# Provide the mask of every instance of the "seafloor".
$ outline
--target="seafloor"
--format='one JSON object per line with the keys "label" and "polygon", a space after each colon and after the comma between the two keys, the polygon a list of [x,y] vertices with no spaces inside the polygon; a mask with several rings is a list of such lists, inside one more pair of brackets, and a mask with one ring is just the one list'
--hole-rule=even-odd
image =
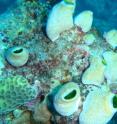
{"label": "seafloor", "polygon": [[[9,8],[5,13],[0,16],[0,46],[0,75],[1,87],[5,87],[6,83],[10,82],[8,78],[18,76],[22,76],[27,79],[29,84],[33,87],[35,83],[38,85],[38,97],[27,103],[23,100],[23,96],[28,95],[29,98],[31,94],[26,94],[27,90],[24,84],[24,86],[20,93],[22,102],[19,105],[17,98],[17,93],[21,89],[16,86],[12,87],[7,87],[5,90],[9,89],[9,92],[0,89],[0,94],[8,104],[4,106],[2,110],[2,101],[0,101],[0,124],[78,124],[79,114],[82,110],[82,104],[85,98],[90,91],[96,88],[98,88],[106,84],[106,79],[99,85],[101,86],[83,84],[81,80],[82,75],[85,70],[90,64],[89,59],[90,53],[100,54],[107,50],[111,50],[111,48],[102,36],[99,31],[94,26],[87,34],[92,34],[95,38],[95,42],[90,45],[84,44],[83,38],[86,34],[81,31],[75,26],[69,30],[63,32],[60,36],[56,41],[57,42],[52,42],[47,36],[45,30],[47,18],[48,13],[52,7],[51,0],[45,3],[42,3],[36,0],[19,0],[14,7]],[[76,83],[80,87],[81,93],[81,99],[82,97],[80,109],[70,117],[65,117],[60,115],[51,108],[48,107],[48,104],[51,104],[52,100],[48,96],[53,90],[56,86],[65,84],[72,81]],[[28,49],[29,53],[29,57],[28,62],[24,65],[20,67],[14,67],[5,59],[4,54],[5,50],[9,48],[9,47],[22,46]],[[12,101],[11,103],[7,101],[8,97]],[[6,95],[6,97],[2,96],[2,93]],[[108,124],[114,124],[114,118],[113,122]],[[16,77],[12,82],[17,79]],[[2,82],[3,79],[6,82]]]}

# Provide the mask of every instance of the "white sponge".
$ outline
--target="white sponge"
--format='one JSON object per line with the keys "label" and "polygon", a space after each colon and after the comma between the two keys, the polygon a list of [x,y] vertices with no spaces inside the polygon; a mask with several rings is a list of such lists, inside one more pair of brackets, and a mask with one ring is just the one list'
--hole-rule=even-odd
{"label": "white sponge", "polygon": [[69,1],[67,0],[67,3],[66,1],[62,1],[54,6],[48,18],[46,29],[47,35],[50,39],[50,40],[55,41],[63,31],[67,30],[73,27],[73,15],[75,7],[75,0],[72,0],[70,4],[70,0]]}
{"label": "white sponge", "polygon": [[91,28],[93,20],[93,12],[89,10],[86,10],[82,12],[76,16],[74,20],[74,24],[81,28],[83,32],[88,32]]}

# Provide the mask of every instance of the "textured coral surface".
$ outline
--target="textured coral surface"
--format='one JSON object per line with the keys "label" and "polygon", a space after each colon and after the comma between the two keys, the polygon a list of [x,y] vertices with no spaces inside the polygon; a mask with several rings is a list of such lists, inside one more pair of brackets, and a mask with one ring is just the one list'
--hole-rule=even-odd
{"label": "textured coral surface", "polygon": [[0,100],[0,113],[1,115],[9,112],[13,110],[14,110],[14,108],[25,103],[30,101],[36,97],[36,90],[30,86],[30,85],[26,79],[24,77],[20,76],[12,76],[14,77],[9,77],[5,79],[2,79],[0,82],[0,95],[1,93]]}

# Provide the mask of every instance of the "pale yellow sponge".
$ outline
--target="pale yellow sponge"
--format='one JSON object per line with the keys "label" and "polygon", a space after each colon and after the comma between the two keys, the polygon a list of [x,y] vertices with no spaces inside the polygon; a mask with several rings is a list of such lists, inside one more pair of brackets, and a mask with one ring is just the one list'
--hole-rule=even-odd
{"label": "pale yellow sponge", "polygon": [[84,41],[86,45],[91,45],[96,41],[96,37],[92,34],[90,33],[86,34],[83,36],[83,41]]}
{"label": "pale yellow sponge", "polygon": [[71,115],[78,110],[78,108],[81,102],[80,91],[79,86],[75,83],[72,82],[68,83],[62,86],[59,90],[55,95],[54,100],[54,106],[56,110],[60,115],[65,116],[69,116]]}
{"label": "pale yellow sponge", "polygon": [[98,56],[91,56],[90,59],[90,65],[83,74],[82,78],[82,82],[85,84],[88,84],[101,85],[101,84],[104,80],[104,74],[105,66],[102,61],[102,58]]}
{"label": "pale yellow sponge", "polygon": [[15,46],[8,48],[5,52],[5,57],[9,63],[13,66],[18,67],[22,66],[27,63],[29,56],[29,51],[25,48],[21,46]]}
{"label": "pale yellow sponge", "polygon": [[104,34],[104,37],[106,40],[114,50],[117,46],[117,30],[115,29],[113,29],[108,32]]}
{"label": "pale yellow sponge", "polygon": [[75,7],[75,0],[64,0],[66,1],[62,1],[55,5],[52,9],[48,18],[47,23],[46,29],[47,35],[50,39],[51,41],[55,41],[59,36],[60,34],[66,30],[71,29],[69,28],[73,27],[73,15]]}
{"label": "pale yellow sponge", "polygon": [[74,20],[74,24],[82,29],[83,32],[88,32],[91,28],[93,20],[93,12],[89,10],[86,10],[82,12],[76,16]]}
{"label": "pale yellow sponge", "polygon": [[80,124],[107,124],[109,120],[110,121],[113,116],[117,111],[116,107],[115,109],[113,103],[114,96],[115,95],[110,92],[109,92],[108,88],[106,89],[107,88],[102,89],[104,88],[100,89],[96,89],[93,91],[89,92],[88,96],[87,96],[85,101],[84,102],[83,106],[83,110],[80,115],[79,118]]}
{"label": "pale yellow sponge", "polygon": [[112,51],[107,51],[103,53],[103,56],[106,63],[105,76],[108,82],[109,83],[113,83],[117,82],[117,53]]}

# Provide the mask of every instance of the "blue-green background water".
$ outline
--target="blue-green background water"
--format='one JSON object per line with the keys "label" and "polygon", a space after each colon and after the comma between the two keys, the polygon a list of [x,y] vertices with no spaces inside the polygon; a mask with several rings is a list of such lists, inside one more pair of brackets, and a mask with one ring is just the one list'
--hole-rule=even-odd
{"label": "blue-green background water", "polygon": [[[113,28],[117,29],[117,0],[77,0],[77,5],[75,13],[75,15],[79,13],[84,10],[92,10],[94,13],[94,18],[93,25],[97,27],[101,32],[105,32]],[[9,6],[13,5],[13,2],[14,4],[16,0],[0,0],[0,14],[6,11]],[[48,0],[39,0],[39,2],[42,1],[40,2],[45,2]],[[61,0],[57,0],[58,3]]]}
{"label": "blue-green background water", "polygon": [[92,10],[94,14],[94,18],[93,25],[95,25],[100,31],[104,32],[110,30],[110,29],[115,28],[117,29],[117,0],[77,0],[77,4],[76,13],[78,13],[82,11],[87,9]]}
{"label": "blue-green background water", "polygon": [[16,2],[16,0],[0,0],[0,14],[4,13],[8,8]]}

